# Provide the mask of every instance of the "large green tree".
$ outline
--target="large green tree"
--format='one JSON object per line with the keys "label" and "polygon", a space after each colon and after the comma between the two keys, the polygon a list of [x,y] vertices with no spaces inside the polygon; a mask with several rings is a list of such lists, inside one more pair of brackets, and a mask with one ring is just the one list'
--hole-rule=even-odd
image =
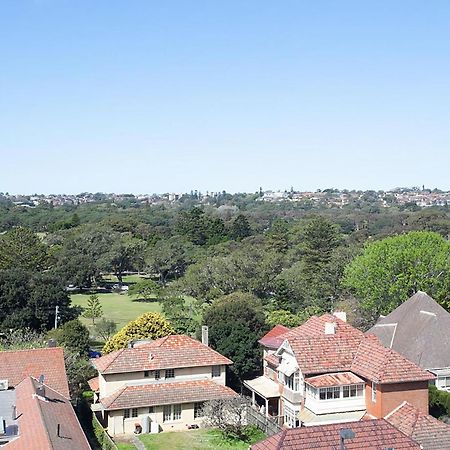
{"label": "large green tree", "polygon": [[70,306],[70,298],[58,279],[49,273],[38,273],[17,269],[0,271],[0,322],[0,329],[9,329],[28,328],[36,330],[50,330],[54,324],[56,306],[59,306],[59,315],[61,323],[79,316],[79,309]]}
{"label": "large green tree", "polygon": [[450,310],[450,242],[435,232],[416,231],[401,235],[387,238],[367,244],[363,253],[357,257],[346,267],[343,283],[360,301],[361,308],[367,315],[368,321],[375,321],[380,314],[387,314],[416,292],[420,290],[425,291],[446,308]]}
{"label": "large green tree", "polygon": [[18,227],[8,232],[0,237],[0,269],[21,269],[33,271],[41,271],[47,268],[49,261],[46,246],[40,240],[36,234],[28,228]]}
{"label": "large green tree", "polygon": [[211,346],[220,353],[231,359],[234,363],[231,368],[232,374],[231,383],[236,386],[243,380],[251,377],[258,373],[261,368],[261,354],[258,341],[266,331],[265,317],[261,303],[254,295],[238,292],[222,297],[215,301],[205,313],[202,322],[209,327],[209,341]]}

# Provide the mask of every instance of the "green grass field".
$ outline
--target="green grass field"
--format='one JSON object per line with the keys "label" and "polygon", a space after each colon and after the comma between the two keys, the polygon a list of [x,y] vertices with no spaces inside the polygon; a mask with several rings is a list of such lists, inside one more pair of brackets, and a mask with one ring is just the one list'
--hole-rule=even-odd
{"label": "green grass field", "polygon": [[[120,329],[130,321],[147,312],[161,312],[161,305],[157,302],[147,302],[139,300],[134,296],[130,296],[126,293],[97,293],[103,310],[103,316],[105,319],[112,320],[117,324],[117,329]],[[72,304],[84,307],[86,307],[89,294],[73,294],[71,296]],[[91,327],[92,323],[91,319],[79,318],[87,327]]]}
{"label": "green grass field", "polygon": [[[250,444],[242,441],[235,441],[231,442],[223,439],[220,433],[216,430],[199,429],[180,432],[168,432],[157,434],[142,435],[139,438],[149,450],[215,450],[219,449],[224,450],[247,450]],[[255,437],[255,442],[264,439],[265,435],[261,432],[259,436]]]}

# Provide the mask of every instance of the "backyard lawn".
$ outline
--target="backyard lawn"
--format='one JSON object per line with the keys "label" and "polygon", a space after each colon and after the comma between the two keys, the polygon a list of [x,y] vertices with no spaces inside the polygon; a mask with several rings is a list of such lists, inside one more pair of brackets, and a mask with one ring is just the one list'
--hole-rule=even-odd
{"label": "backyard lawn", "polygon": [[168,432],[157,434],[142,435],[139,438],[144,444],[148,450],[238,450],[247,450],[251,444],[260,440],[264,439],[265,435],[261,432],[255,437],[254,441],[250,443],[241,441],[235,441],[231,442],[224,440],[221,434],[217,430],[199,429],[180,432]]}
{"label": "backyard lawn", "polygon": [[[147,312],[160,312],[161,308],[159,302],[148,302],[140,300],[133,296],[130,296],[126,293],[97,293],[102,307],[103,314],[103,318],[114,321],[117,325],[118,330],[128,323],[130,321]],[[84,307],[86,307],[89,294],[73,294],[71,296],[72,304]],[[92,320],[80,317],[80,320],[90,328],[92,324]]]}

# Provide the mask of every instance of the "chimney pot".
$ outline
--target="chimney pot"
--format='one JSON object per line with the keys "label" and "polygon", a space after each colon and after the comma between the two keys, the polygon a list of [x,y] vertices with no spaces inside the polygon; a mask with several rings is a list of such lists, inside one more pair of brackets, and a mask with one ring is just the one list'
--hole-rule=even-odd
{"label": "chimney pot", "polygon": [[325,333],[326,335],[330,335],[335,334],[336,324],[333,322],[326,322],[325,325]]}
{"label": "chimney pot", "polygon": [[334,314],[333,315],[341,320],[345,322],[347,322],[347,318],[346,313],[345,311],[336,311],[332,313]]}

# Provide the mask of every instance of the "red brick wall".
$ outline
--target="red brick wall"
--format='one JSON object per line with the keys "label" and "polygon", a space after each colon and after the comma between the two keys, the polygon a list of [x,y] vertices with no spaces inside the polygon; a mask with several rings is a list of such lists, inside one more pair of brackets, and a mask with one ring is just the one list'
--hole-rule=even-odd
{"label": "red brick wall", "polygon": [[382,416],[385,416],[404,401],[407,401],[424,413],[428,414],[428,382],[418,382],[380,385],[382,401],[381,408]]}
{"label": "red brick wall", "polygon": [[404,401],[407,401],[418,408],[421,411],[428,414],[428,382],[396,383],[398,384],[385,384],[377,385],[377,389],[376,402],[372,402],[372,387],[370,382],[367,382],[365,391],[367,412],[372,415],[378,418],[382,418],[398,406]]}

